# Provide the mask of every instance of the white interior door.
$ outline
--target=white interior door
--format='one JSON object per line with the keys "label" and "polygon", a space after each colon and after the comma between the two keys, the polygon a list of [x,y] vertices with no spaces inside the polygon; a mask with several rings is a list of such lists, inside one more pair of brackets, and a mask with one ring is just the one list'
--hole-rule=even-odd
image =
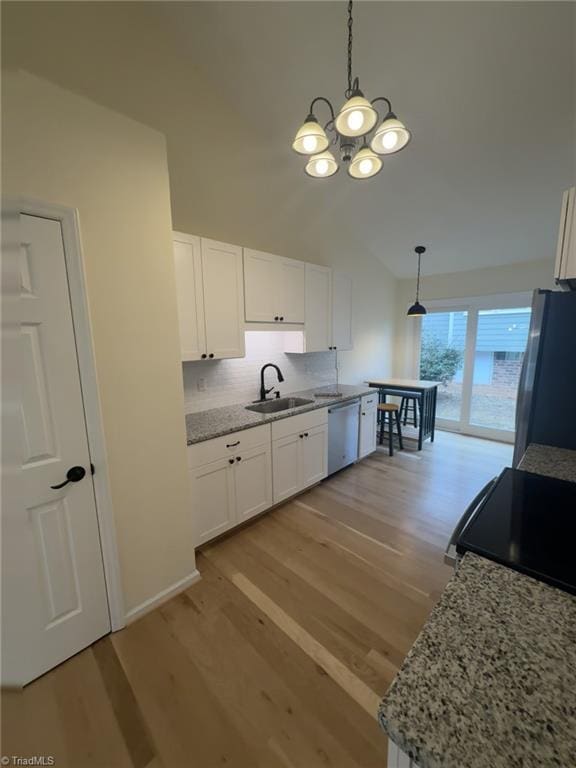
{"label": "white interior door", "polygon": [[[4,510],[3,568],[3,684],[22,685],[37,677],[110,631],[110,622],[85,420],[60,221],[22,214],[21,219],[21,410],[12,437],[22,456],[22,467],[14,503]],[[86,472],[82,478],[56,489],[72,467],[80,467]]]}

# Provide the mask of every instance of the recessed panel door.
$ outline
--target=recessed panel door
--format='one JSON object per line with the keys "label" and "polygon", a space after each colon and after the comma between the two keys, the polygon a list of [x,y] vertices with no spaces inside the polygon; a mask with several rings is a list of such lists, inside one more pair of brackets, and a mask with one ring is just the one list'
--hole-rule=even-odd
{"label": "recessed panel door", "polygon": [[20,414],[10,441],[19,448],[22,468],[10,502],[3,511],[3,684],[22,685],[42,674],[111,630],[89,452],[61,226],[59,221],[29,215],[21,215],[20,282]]}

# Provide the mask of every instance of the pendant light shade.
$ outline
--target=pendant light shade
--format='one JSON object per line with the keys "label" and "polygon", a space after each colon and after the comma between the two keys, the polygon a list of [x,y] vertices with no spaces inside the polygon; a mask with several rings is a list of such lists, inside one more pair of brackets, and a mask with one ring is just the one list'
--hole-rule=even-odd
{"label": "pendant light shade", "polygon": [[392,154],[397,152],[404,148],[410,141],[411,134],[401,121],[397,119],[394,113],[390,112],[386,117],[382,123],[377,129],[371,142],[371,147],[377,154]]}
{"label": "pendant light shade", "polygon": [[335,174],[338,169],[338,165],[333,155],[330,151],[325,151],[310,158],[305,168],[306,175],[316,178],[326,178]]}
{"label": "pendant light shade", "polygon": [[299,154],[308,155],[313,155],[322,152],[328,148],[329,144],[329,140],[324,130],[317,120],[314,115],[310,114],[306,119],[305,123],[301,126],[296,135],[292,145],[293,150]]}
{"label": "pendant light shade", "polygon": [[422,316],[427,314],[427,309],[417,301],[408,309],[407,316],[412,317]]}
{"label": "pendant light shade", "polygon": [[418,256],[418,263],[417,282],[415,303],[408,309],[407,314],[408,317],[419,317],[427,314],[427,310],[425,308],[419,301],[420,272],[421,255],[427,250],[424,246],[418,246],[414,249]]}
{"label": "pendant light shade", "polygon": [[355,154],[350,163],[348,170],[351,177],[358,179],[366,179],[376,175],[382,169],[382,160],[372,151],[368,145],[364,144],[364,146]]}
{"label": "pendant light shade", "polygon": [[335,121],[335,127],[339,134],[349,137],[360,137],[370,132],[376,123],[379,115],[369,101],[358,90],[342,107]]}

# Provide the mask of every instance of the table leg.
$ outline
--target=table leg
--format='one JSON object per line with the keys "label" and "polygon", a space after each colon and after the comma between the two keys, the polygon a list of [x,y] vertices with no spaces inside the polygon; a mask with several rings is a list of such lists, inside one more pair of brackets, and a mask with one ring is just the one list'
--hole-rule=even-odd
{"label": "table leg", "polygon": [[435,430],[436,413],[437,403],[437,387],[434,387],[432,397],[431,435],[431,442],[434,442]]}
{"label": "table leg", "polygon": [[425,389],[422,393],[422,408],[420,416],[418,436],[418,451],[422,450],[423,440],[423,435],[424,425],[426,420],[427,406],[427,397],[426,399],[427,392]]}

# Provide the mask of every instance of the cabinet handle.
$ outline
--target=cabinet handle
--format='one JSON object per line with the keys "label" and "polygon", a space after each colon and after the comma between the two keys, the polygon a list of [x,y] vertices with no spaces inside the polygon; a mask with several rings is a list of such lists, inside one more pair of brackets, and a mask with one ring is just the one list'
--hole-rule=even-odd
{"label": "cabinet handle", "polygon": [[241,457],[236,457],[236,461],[239,462],[242,460]]}
{"label": "cabinet handle", "polygon": [[284,321],[284,317],[282,316],[280,316],[280,321]]}
{"label": "cabinet handle", "polygon": [[305,434],[304,432],[304,437],[306,437],[306,439],[309,435],[310,434],[306,432]]}
{"label": "cabinet handle", "polygon": [[274,319],[275,321],[279,321],[279,316],[275,316]]}
{"label": "cabinet handle", "polygon": [[364,412],[363,411],[361,415],[364,416],[367,414]]}
{"label": "cabinet handle", "polygon": [[210,353],[209,356],[209,358],[212,358],[210,359],[214,358],[214,354],[212,353]]}
{"label": "cabinet handle", "polygon": [[300,434],[299,437],[301,439],[303,439],[304,435],[302,434]]}
{"label": "cabinet handle", "polygon": [[207,356],[204,352],[201,356],[202,359],[206,359],[207,357]]}
{"label": "cabinet handle", "polygon": [[232,458],[230,459],[229,460],[229,464],[234,464],[234,459]]}
{"label": "cabinet handle", "polygon": [[227,449],[228,448],[237,447],[239,444],[240,446],[240,441],[238,441],[232,444],[226,444]]}

